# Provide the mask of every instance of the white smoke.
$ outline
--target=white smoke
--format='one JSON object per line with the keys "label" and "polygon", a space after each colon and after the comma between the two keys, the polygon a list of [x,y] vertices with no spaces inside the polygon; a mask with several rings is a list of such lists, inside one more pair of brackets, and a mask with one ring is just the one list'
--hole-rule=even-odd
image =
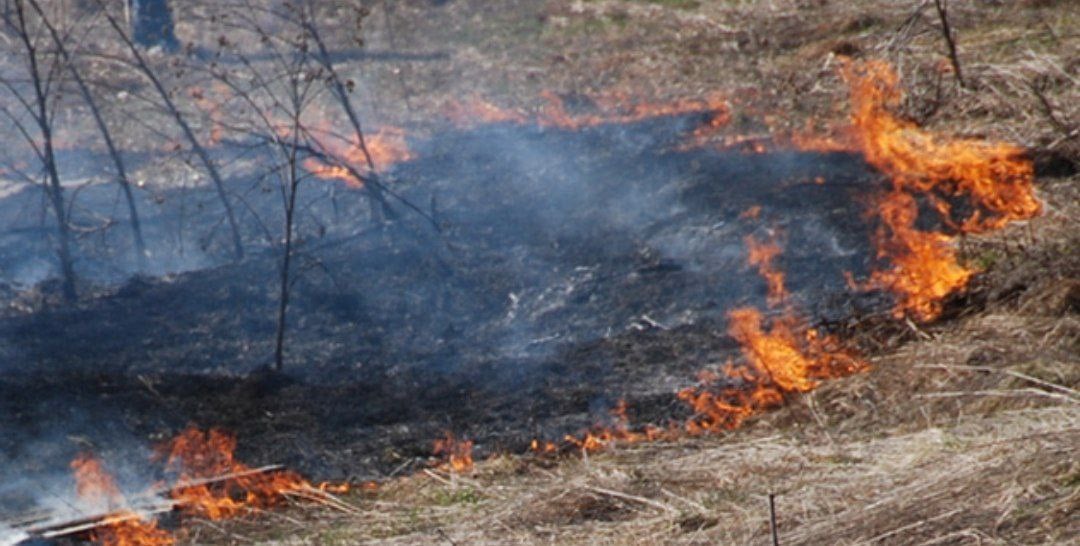
{"label": "white smoke", "polygon": [[0,546],[14,546],[30,538],[26,533],[4,526],[0,523]]}

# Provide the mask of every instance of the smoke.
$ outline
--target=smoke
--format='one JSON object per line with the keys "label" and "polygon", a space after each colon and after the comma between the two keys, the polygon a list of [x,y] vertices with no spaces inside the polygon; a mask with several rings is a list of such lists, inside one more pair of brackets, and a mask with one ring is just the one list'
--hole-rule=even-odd
{"label": "smoke", "polygon": [[122,507],[110,505],[110,499],[82,497],[76,494],[76,483],[71,464],[81,453],[97,458],[124,498],[132,498],[146,491],[156,481],[157,472],[150,463],[150,453],[144,441],[118,425],[121,421],[120,415],[96,401],[90,404],[46,399],[39,401],[41,413],[60,413],[65,417],[59,422],[33,415],[31,427],[13,427],[5,424],[0,449],[0,520],[27,514],[43,513],[47,520],[60,521],[102,513]]}
{"label": "smoke", "polygon": [[14,546],[21,543],[30,538],[26,533],[5,526],[0,523],[0,546]]}

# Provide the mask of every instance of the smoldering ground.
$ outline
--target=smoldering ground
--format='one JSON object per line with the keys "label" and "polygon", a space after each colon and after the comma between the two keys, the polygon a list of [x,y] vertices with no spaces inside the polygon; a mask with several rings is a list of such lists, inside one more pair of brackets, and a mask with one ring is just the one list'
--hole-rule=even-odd
{"label": "smoldering ground", "polygon": [[[763,302],[766,286],[746,261],[745,236],[778,237],[789,250],[780,258],[794,301],[816,320],[839,320],[856,310],[881,307],[882,301],[850,295],[843,272],[865,275],[873,256],[860,200],[878,189],[879,180],[858,157],[846,154],[682,149],[683,138],[702,122],[699,115],[681,115],[572,130],[510,123],[444,129],[410,143],[415,157],[382,176],[389,187],[425,214],[392,200],[396,215],[381,226],[368,222],[366,201],[355,191],[330,180],[305,180],[297,278],[289,319],[284,375],[263,373],[272,355],[278,255],[269,240],[244,263],[228,264],[207,250],[205,267],[178,274],[113,278],[75,307],[47,306],[30,313],[8,312],[0,322],[5,473],[24,472],[31,454],[33,473],[65,469],[75,443],[101,450],[124,444],[128,459],[138,459],[139,449],[191,422],[233,430],[240,439],[240,456],[252,464],[281,463],[319,477],[371,477],[421,461],[430,453],[430,441],[447,429],[477,440],[479,451],[520,450],[534,437],[557,437],[607,418],[606,409],[624,397],[636,421],[661,420],[681,412],[672,392],[691,382],[701,365],[724,362],[735,348],[724,332],[724,312],[738,305]],[[280,208],[273,192],[251,192],[244,228],[251,243]],[[167,216],[146,221],[163,227],[151,246],[163,255],[177,255]],[[26,449],[56,442],[59,450]],[[199,214],[215,216],[209,199]],[[753,218],[743,214],[756,205],[761,212]],[[236,179],[237,189],[253,182]]]}

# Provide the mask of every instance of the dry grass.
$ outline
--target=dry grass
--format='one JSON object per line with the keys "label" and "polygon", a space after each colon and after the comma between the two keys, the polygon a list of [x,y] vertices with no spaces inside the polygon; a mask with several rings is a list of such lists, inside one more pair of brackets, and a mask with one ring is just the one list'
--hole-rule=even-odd
{"label": "dry grass", "polygon": [[[482,463],[468,476],[427,473],[388,482],[377,492],[347,498],[361,511],[352,515],[309,504],[246,521],[192,526],[191,543],[354,544],[764,544],[768,543],[767,494],[777,493],[781,544],[1080,544],[1080,264],[1080,176],[1040,181],[1045,215],[990,236],[963,241],[966,259],[989,270],[975,284],[965,312],[935,325],[886,330],[874,334],[870,372],[830,383],[727,436],[619,447],[600,455],[549,462],[505,455]],[[917,2],[797,2],[649,2],[605,1],[552,1],[519,18],[467,3],[433,23],[417,3],[400,7],[398,34],[425,33],[438,22],[443,46],[459,48],[445,66],[408,65],[403,80],[414,97],[412,110],[396,110],[398,87],[374,91],[375,110],[389,119],[423,119],[449,100],[478,90],[527,109],[542,88],[579,93],[620,87],[659,97],[726,89],[746,100],[736,104],[736,130],[781,128],[843,116],[843,90],[830,68],[835,53],[885,57],[896,64],[912,92],[907,113],[932,127],[958,133],[987,135],[1080,158],[1075,128],[1080,97],[1080,12],[1067,2],[953,3],[961,56],[971,88],[961,89],[939,70],[946,51],[929,10],[915,16]]]}

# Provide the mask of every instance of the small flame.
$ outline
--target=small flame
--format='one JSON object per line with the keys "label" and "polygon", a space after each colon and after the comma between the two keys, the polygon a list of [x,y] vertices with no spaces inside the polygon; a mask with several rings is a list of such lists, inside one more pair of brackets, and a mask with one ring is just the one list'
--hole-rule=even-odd
{"label": "small flame", "polygon": [[[158,528],[156,521],[146,520],[138,513],[125,511],[113,514],[91,533],[91,539],[104,546],[169,546],[175,543],[175,539],[166,531]],[[99,510],[111,510],[128,504],[111,475],[103,467],[99,459],[88,453],[81,453],[70,463],[76,483],[76,493],[80,504],[92,506]]]}
{"label": "small flame", "polygon": [[103,546],[170,546],[176,543],[176,539],[168,532],[159,528],[155,520],[144,521],[137,513],[123,513],[110,518],[105,525],[99,527],[91,533],[91,539]]}
{"label": "small flame", "polygon": [[736,428],[748,417],[782,404],[786,394],[810,391],[818,386],[822,380],[849,375],[865,368],[865,364],[845,350],[834,336],[822,335],[816,330],[807,327],[789,311],[774,320],[766,328],[760,311],[747,307],[729,312],[729,334],[740,344],[746,367],[737,367],[729,361],[720,372],[702,372],[698,386],[682,389],[677,397],[689,404],[695,415],[685,423],[686,431],[692,435]]}
{"label": "small flame", "polygon": [[538,439],[532,439],[530,446],[530,450],[535,453],[540,454],[556,454],[559,450],[556,443],[548,441],[542,441]]}
{"label": "small flame", "polygon": [[[362,175],[370,171],[368,161],[363,149],[355,138],[350,144],[328,136],[318,139],[320,147],[326,151],[327,159],[309,157],[304,162],[304,168],[319,178],[340,180],[354,187],[363,187],[363,181],[354,176],[353,171]],[[365,136],[364,144],[375,167],[375,172],[384,172],[396,164],[414,159],[414,155],[408,145],[404,129],[392,126],[384,126],[375,132]],[[311,133],[329,135],[326,130]]]}
{"label": "small flame", "polygon": [[599,424],[579,436],[567,435],[563,438],[567,443],[584,452],[595,452],[606,448],[615,442],[626,443],[633,443],[656,440],[664,436],[664,430],[651,425],[635,430],[631,428],[627,413],[628,407],[627,402],[622,398],[610,412],[613,423],[607,424]]}
{"label": "small flame", "polygon": [[101,461],[89,453],[80,453],[72,460],[70,464],[76,484],[76,493],[80,502],[107,510],[124,504],[124,498],[111,475],[102,466]]}
{"label": "small flame", "polygon": [[433,455],[443,458],[445,465],[451,470],[455,472],[466,472],[472,470],[474,463],[472,455],[473,447],[473,441],[469,440],[460,440],[454,437],[451,433],[447,432],[443,438],[434,440]]}
{"label": "small flame", "polygon": [[747,236],[744,241],[748,249],[748,265],[756,266],[760,274],[765,280],[768,288],[767,303],[771,306],[781,305],[788,295],[784,283],[785,277],[783,272],[774,267],[773,260],[782,253],[780,246],[774,239],[767,242],[760,242],[752,236]]}
{"label": "small flame", "polygon": [[[331,492],[332,484],[325,484],[315,487],[292,471],[251,472],[251,468],[235,459],[236,440],[232,435],[216,429],[205,431],[190,426],[180,434],[157,449],[158,458],[164,461],[167,470],[178,475],[177,483],[170,494],[187,511],[215,520],[233,516],[249,509],[271,506],[280,502],[284,494],[295,491],[316,489]],[[221,476],[235,476],[223,481],[210,484],[198,484],[200,480]]]}

